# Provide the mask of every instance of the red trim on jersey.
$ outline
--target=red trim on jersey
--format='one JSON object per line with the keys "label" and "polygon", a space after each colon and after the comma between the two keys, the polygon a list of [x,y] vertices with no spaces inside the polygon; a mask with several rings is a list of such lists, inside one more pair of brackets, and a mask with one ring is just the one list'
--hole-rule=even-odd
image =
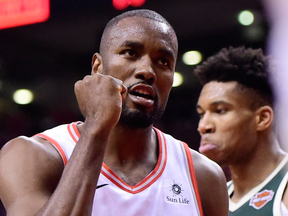
{"label": "red trim on jersey", "polygon": [[64,151],[59,143],[53,139],[49,137],[48,136],[41,133],[39,133],[33,136],[37,136],[41,137],[46,140],[53,144],[60,154],[63,160],[65,166],[67,163],[67,158],[64,152]]}
{"label": "red trim on jersey", "polygon": [[[156,165],[152,172],[139,183],[135,186],[131,186],[126,183],[120,178],[103,162],[102,166],[106,170],[101,170],[101,173],[118,187],[127,192],[134,194],[138,193],[144,190],[154,183],[156,181],[157,181],[164,171],[167,161],[167,148],[166,141],[163,134],[159,130],[155,129],[158,138],[159,154],[158,160]],[[149,183],[145,185],[145,183],[150,180],[151,180]],[[160,138],[160,136],[161,136],[163,140],[163,144]],[[106,171],[111,175],[109,175],[104,171]],[[162,146],[162,145],[164,145],[164,150]],[[164,156],[164,161],[162,162],[163,158]],[[162,164],[162,168],[160,167]]]}
{"label": "red trim on jersey", "polygon": [[70,136],[76,144],[77,142],[77,140],[72,131],[71,130],[71,126],[74,131],[76,130],[73,128],[73,124],[68,124],[67,127],[68,132]]}
{"label": "red trim on jersey", "polygon": [[77,124],[82,122],[80,121],[76,122],[75,121],[72,125],[73,128],[76,134],[78,139],[79,139],[80,135],[80,133],[77,127]]}
{"label": "red trim on jersey", "polygon": [[[71,137],[75,143],[77,143],[80,136],[80,134],[78,130],[77,125],[79,122],[78,120],[78,122],[74,122],[70,124],[67,125],[67,129]],[[73,130],[75,133],[75,134],[71,131]]]}
{"label": "red trim on jersey", "polygon": [[192,184],[194,189],[197,201],[199,210],[200,211],[200,215],[203,216],[203,211],[200,196],[197,181],[194,166],[191,152],[188,146],[185,142],[181,142],[183,143],[187,158],[189,167],[190,176],[192,180]]}

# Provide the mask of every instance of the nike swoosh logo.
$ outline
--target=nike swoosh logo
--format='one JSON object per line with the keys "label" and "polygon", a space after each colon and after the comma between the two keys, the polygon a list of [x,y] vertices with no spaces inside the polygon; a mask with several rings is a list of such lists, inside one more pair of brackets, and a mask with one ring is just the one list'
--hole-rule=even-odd
{"label": "nike swoosh logo", "polygon": [[99,185],[95,188],[98,189],[107,185],[109,184],[101,184],[103,185]]}

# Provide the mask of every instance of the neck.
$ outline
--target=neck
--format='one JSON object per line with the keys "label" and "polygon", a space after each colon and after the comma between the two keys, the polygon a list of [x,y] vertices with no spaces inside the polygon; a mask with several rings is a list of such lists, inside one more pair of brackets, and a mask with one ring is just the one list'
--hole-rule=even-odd
{"label": "neck", "polygon": [[120,178],[129,185],[135,185],[143,180],[155,167],[157,163],[158,159],[158,142],[157,138],[156,133],[151,127],[143,129],[137,129],[125,128],[116,126],[111,133],[108,142],[106,150],[104,157],[104,161],[107,166],[116,173],[119,178]]}
{"label": "neck", "polygon": [[[269,143],[264,143],[261,145],[258,141],[257,149],[251,151],[251,155],[248,155],[241,161],[229,166],[231,173],[231,177],[233,181],[234,187],[234,193],[232,197],[232,201],[237,202],[252,189],[258,185],[266,179],[280,163],[286,154],[284,151],[282,151],[276,139],[272,139],[274,140]],[[262,168],[265,167],[265,169]]]}
{"label": "neck", "polygon": [[108,141],[107,148],[105,156],[109,156],[110,155],[119,159],[128,161],[129,160],[139,160],[144,159],[152,153],[157,149],[157,139],[155,131],[152,128],[152,126],[145,128],[132,128],[124,127],[117,125],[111,133]]}

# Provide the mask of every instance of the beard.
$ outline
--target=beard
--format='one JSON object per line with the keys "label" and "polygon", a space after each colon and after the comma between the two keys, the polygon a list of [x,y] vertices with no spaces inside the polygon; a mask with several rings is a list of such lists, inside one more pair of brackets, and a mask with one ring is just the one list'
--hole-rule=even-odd
{"label": "beard", "polygon": [[141,109],[141,108],[134,110],[129,109],[129,107],[127,107],[125,101],[122,105],[122,111],[119,122],[128,126],[135,128],[145,128],[151,126],[157,120],[161,118],[165,110],[166,104],[160,107],[158,107],[158,101],[156,97],[155,104],[157,108],[151,113],[147,113],[145,109]]}

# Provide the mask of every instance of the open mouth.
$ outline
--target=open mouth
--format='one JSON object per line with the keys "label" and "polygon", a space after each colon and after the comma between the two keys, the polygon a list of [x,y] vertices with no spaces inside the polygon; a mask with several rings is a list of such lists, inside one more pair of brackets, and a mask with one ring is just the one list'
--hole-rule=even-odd
{"label": "open mouth", "polygon": [[141,97],[147,99],[153,100],[154,98],[149,94],[150,93],[144,90],[137,90],[130,93],[131,94],[137,97]]}
{"label": "open mouth", "polygon": [[155,102],[156,94],[152,86],[146,84],[140,83],[141,84],[136,84],[132,86],[129,90],[130,97],[133,102],[134,103],[139,105],[148,107],[153,106],[154,102]]}

